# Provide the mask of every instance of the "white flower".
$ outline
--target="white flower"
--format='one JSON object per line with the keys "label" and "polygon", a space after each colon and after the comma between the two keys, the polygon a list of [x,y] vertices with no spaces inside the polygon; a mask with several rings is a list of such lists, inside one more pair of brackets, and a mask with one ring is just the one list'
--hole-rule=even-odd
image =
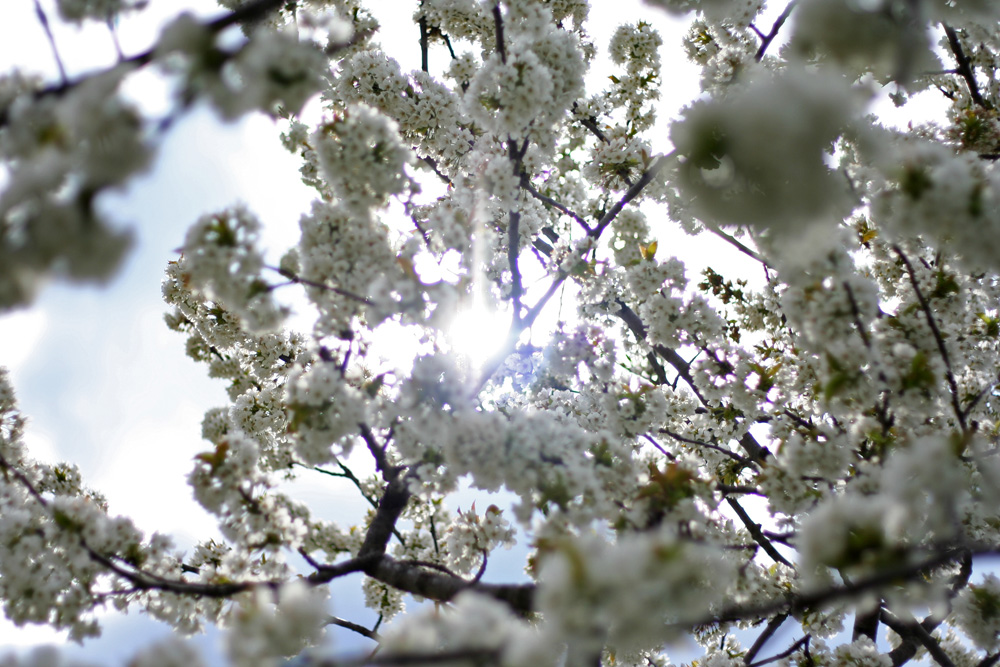
{"label": "white flower", "polygon": [[958,625],[977,647],[993,653],[1000,644],[1000,579],[992,573],[986,575],[980,583],[970,585],[959,594],[954,603],[954,613]]}
{"label": "white flower", "polygon": [[336,195],[344,205],[353,209],[385,205],[390,195],[402,193],[409,183],[403,167],[413,161],[410,151],[401,143],[395,122],[367,106],[357,105],[350,107],[340,116],[322,125],[312,137],[324,175]]}
{"label": "white flower", "polygon": [[300,582],[293,582],[273,591],[268,588],[259,588],[240,604],[230,616],[229,631],[227,637],[227,652],[234,665],[252,667],[282,664],[282,659],[299,654],[304,648],[317,645],[323,638],[329,613],[327,609],[327,590],[318,586],[311,588]]}
{"label": "white flower", "polygon": [[124,11],[129,11],[141,8],[147,4],[147,0],[57,0],[57,6],[61,17],[66,20],[79,23],[86,19],[93,19],[103,21],[110,21],[120,13]]}
{"label": "white flower", "polygon": [[216,214],[203,216],[189,229],[177,268],[186,286],[204,291],[208,298],[218,301],[241,317],[250,331],[259,331],[276,327],[287,313],[273,301],[270,285],[260,276],[264,263],[257,246],[260,223],[245,207],[239,206]]}
{"label": "white flower", "polygon": [[835,139],[847,128],[858,108],[857,97],[841,76],[825,71],[812,72],[791,68],[777,75],[760,74],[722,98],[693,104],[684,111],[683,119],[673,124],[670,136],[683,160],[680,176],[689,207],[699,215],[718,222],[755,225],[763,229],[772,228],[778,234],[821,219],[833,212],[845,212],[851,204],[844,179],[826,164]]}
{"label": "white flower", "polygon": [[930,49],[928,35],[918,17],[912,13],[918,11],[917,4],[890,9],[880,0],[870,3],[855,2],[851,0],[807,0],[796,8],[791,48],[805,54],[831,58],[852,72],[859,74],[871,72],[879,79],[893,78],[904,83],[921,72],[940,68]]}

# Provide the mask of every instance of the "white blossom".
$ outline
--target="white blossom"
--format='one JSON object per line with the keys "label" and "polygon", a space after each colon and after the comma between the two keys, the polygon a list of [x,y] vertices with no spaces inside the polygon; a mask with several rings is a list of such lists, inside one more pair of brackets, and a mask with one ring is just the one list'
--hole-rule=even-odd
{"label": "white blossom", "polygon": [[[153,43],[94,70],[50,80],[23,71],[0,74],[0,310],[27,305],[50,278],[107,281],[125,253],[132,233],[114,220],[111,193],[128,191],[180,117],[207,103],[227,122],[257,111],[270,116],[316,200],[282,248],[263,247],[265,223],[240,204],[194,219],[162,283],[166,322],[228,398],[206,411],[187,484],[217,528],[183,552],[166,533],[146,534],[86,479],[84,464],[35,461],[25,443],[37,436],[0,368],[0,607],[13,624],[45,623],[79,641],[99,633],[105,613],[136,610],[187,636],[211,624],[224,626],[227,661],[239,665],[358,663],[665,666],[686,637],[702,646],[701,667],[764,664],[879,667],[931,660],[960,667],[990,664],[1000,643],[1000,579],[986,571],[1000,541],[998,194],[996,164],[1000,149],[1000,9],[986,0],[805,0],[765,7],[759,0],[659,0],[627,25],[596,26],[584,0],[426,0],[386,19],[411,24],[405,41],[378,24],[363,0],[224,0],[220,18],[173,17]],[[142,4],[123,0],[58,0],[53,22],[105,21],[117,37],[117,16]],[[195,646],[177,637],[142,648],[129,665],[203,665]],[[160,118],[126,96],[150,69],[173,88],[172,107]],[[324,644],[328,625],[379,643],[371,660]],[[678,51],[699,68],[697,99],[679,100]],[[44,650],[3,659],[9,665],[69,665],[56,651]],[[930,96],[948,107],[923,124],[897,121]],[[299,493],[310,478],[326,481],[333,504],[306,505]],[[353,585],[379,622],[369,626],[339,595]],[[456,324],[490,312],[483,340],[463,340]],[[56,28],[53,52],[68,53]]]}

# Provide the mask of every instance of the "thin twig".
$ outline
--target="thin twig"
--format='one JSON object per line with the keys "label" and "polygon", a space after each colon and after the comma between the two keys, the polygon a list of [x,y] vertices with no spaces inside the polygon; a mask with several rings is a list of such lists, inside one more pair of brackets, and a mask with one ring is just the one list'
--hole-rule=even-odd
{"label": "thin twig", "polygon": [[939,642],[919,623],[912,619],[905,621],[901,619],[889,610],[883,608],[879,616],[880,620],[897,634],[905,639],[913,638],[921,644],[941,667],[955,667],[954,663],[942,648]]}
{"label": "thin twig", "polygon": [[907,271],[910,281],[935,340],[938,350],[946,369],[946,377],[950,389],[952,406],[963,432],[968,432],[965,413],[961,408],[957,383],[952,368],[949,355],[942,336],[928,302],[919,286],[919,282],[914,269],[909,260],[898,245],[894,245],[893,249],[903,263]]}
{"label": "thin twig", "polygon": [[47,38],[59,71],[61,83],[64,85],[68,84],[68,77],[57,47],[49,22],[46,12],[41,6],[39,0],[35,0],[35,9],[36,15],[40,22]]}
{"label": "thin twig", "polygon": [[[811,639],[811,635],[807,634],[795,642],[787,649],[780,653],[765,659],[750,664],[748,667],[758,667],[782,660],[790,656],[804,646],[808,652],[808,645]],[[813,664],[811,660],[805,664]]]}
{"label": "thin twig", "polygon": [[301,277],[286,269],[270,266],[265,266],[270,270],[275,271],[293,283],[300,284],[331,292],[360,303],[370,306],[374,306],[375,302],[367,298],[343,289]]}
{"label": "thin twig", "polygon": [[773,269],[774,267],[770,264],[758,253],[744,244],[733,236],[725,232],[717,226],[704,221],[702,221],[705,227],[714,234],[723,240],[732,245],[738,250],[749,257],[764,265],[766,268]]}
{"label": "thin twig", "polygon": [[386,453],[387,445],[380,445],[371,429],[366,423],[358,423],[361,435],[375,462],[377,470],[386,482],[390,482],[394,480],[398,474],[399,468],[390,464]]}
{"label": "thin twig", "polygon": [[[668,362],[685,381],[702,404],[708,406],[709,402],[698,388],[690,371],[690,365],[675,351],[662,345],[654,345],[653,350],[658,356]],[[637,314],[621,299],[616,299],[619,309],[613,314],[622,319],[640,342],[646,341],[647,329]]]}
{"label": "thin twig", "polygon": [[587,222],[578,214],[556,200],[541,193],[533,186],[529,178],[526,175],[521,178],[521,187],[527,191],[535,198],[544,203],[555,208],[575,221],[588,233],[592,230]]}
{"label": "thin twig", "polygon": [[674,157],[676,153],[672,152],[668,154],[658,156],[643,173],[637,182],[632,185],[615,205],[601,217],[598,223],[587,235],[593,238],[597,239],[624,208],[630,202],[637,197],[656,176],[669,160]]}
{"label": "thin twig", "polygon": [[[760,46],[755,55],[755,61],[760,62],[763,58],[769,46],[773,42],[779,31],[790,15],[800,0],[792,0],[785,8],[773,24],[771,30],[766,36],[762,36],[762,41]],[[759,35],[761,31],[755,29]]]}
{"label": "thin twig", "polygon": [[[800,593],[756,604],[738,604],[720,609],[703,617],[681,621],[671,625],[668,629],[685,630],[699,626],[769,616],[775,613],[787,611],[793,614],[839,600],[847,599],[894,584],[900,580],[908,580],[917,575],[949,563],[962,556],[969,549],[951,546],[945,547],[921,561],[884,569],[852,582]],[[996,553],[996,549],[991,545],[975,552],[980,555]]]}
{"label": "thin twig", "polygon": [[[488,381],[504,361],[514,350],[521,333],[531,327],[542,311],[570,274],[567,270],[560,268],[553,277],[547,290],[519,321],[512,323],[505,343],[497,353],[484,365],[480,376],[471,388],[471,396],[477,396]],[[653,163],[643,174],[639,181],[632,186],[612,209],[603,215],[597,226],[588,231],[588,237],[596,242],[607,227],[627,204],[634,200],[653,179],[659,171],[674,154],[670,153],[656,158]]]}
{"label": "thin twig", "polygon": [[[127,568],[115,561],[119,556],[106,556],[90,546],[82,534],[79,538],[79,544],[91,560],[130,582],[139,591],[156,590],[199,597],[221,598],[230,597],[238,593],[260,587],[277,588],[283,582],[271,581],[253,581],[218,584],[209,584],[179,581],[144,571],[131,565]],[[49,503],[22,471],[9,463],[4,457],[0,456],[0,467],[16,479],[44,510],[49,511]]]}
{"label": "thin twig", "polygon": [[750,516],[735,498],[727,497],[726,501],[737,515],[753,538],[773,560],[794,569],[794,567],[774,546],[761,530],[760,524],[754,522]]}
{"label": "thin twig", "polygon": [[381,641],[381,637],[378,633],[359,624],[336,617],[332,616],[328,618],[328,624],[339,626],[353,631],[365,637],[373,640],[377,642]]}
{"label": "thin twig", "polygon": [[668,451],[653,438],[648,434],[642,434],[641,438],[642,437],[652,444],[652,445],[671,461],[676,460],[676,456]]}
{"label": "thin twig", "polygon": [[789,616],[787,612],[773,616],[765,628],[757,638],[747,652],[743,659],[744,665],[750,665],[769,639],[772,637]]}
{"label": "thin twig", "polygon": [[120,43],[115,18],[110,15],[107,20],[107,25],[119,62],[124,61],[125,56]]}
{"label": "thin twig", "polygon": [[688,438],[662,427],[658,430],[676,440],[703,447],[719,452],[743,465],[750,465],[753,463],[748,459],[738,454],[719,445],[712,443],[706,441]]}
{"label": "thin twig", "polygon": [[[334,461],[340,468],[342,472],[339,473],[324,469],[317,466],[310,468],[317,472],[331,476],[347,479],[353,483],[358,490],[360,494],[372,507],[377,509],[378,505],[378,501],[365,490],[360,479],[346,466],[339,460]],[[401,545],[406,546],[406,541],[397,529],[393,527],[393,534]]]}
{"label": "thin twig", "polygon": [[451,179],[439,169],[437,161],[430,157],[423,156],[418,158],[422,162],[428,165],[441,181],[450,186],[454,185]]}

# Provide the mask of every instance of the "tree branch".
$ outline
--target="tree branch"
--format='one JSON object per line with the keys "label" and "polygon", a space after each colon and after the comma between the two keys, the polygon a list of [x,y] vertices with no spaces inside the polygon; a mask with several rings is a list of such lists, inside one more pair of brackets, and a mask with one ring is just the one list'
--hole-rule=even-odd
{"label": "tree branch", "polygon": [[737,500],[731,497],[727,497],[726,501],[737,515],[753,538],[774,561],[785,565],[790,568],[794,569],[794,565],[785,558],[762,532],[759,524],[755,523],[746,511],[742,507]]}
{"label": "tree branch", "polygon": [[631,185],[619,201],[608,211],[603,215],[597,224],[588,234],[591,238],[598,239],[626,205],[638,196],[666,164],[668,160],[674,157],[676,153],[672,152],[668,154],[658,156],[635,183]]}
{"label": "tree branch", "polygon": [[365,538],[358,552],[358,558],[383,555],[396,524],[410,499],[409,482],[412,477],[411,473],[404,475],[398,475],[387,484],[374,517],[366,533]]}
{"label": "tree branch", "polygon": [[[131,583],[137,591],[156,590],[200,597],[222,598],[229,597],[241,592],[264,586],[273,588],[279,586],[283,582],[267,581],[253,581],[218,584],[205,584],[174,580],[143,571],[137,567],[126,568],[116,561],[117,556],[109,557],[92,548],[82,535],[78,535],[79,545],[87,554],[90,559]],[[21,470],[11,465],[4,457],[0,455],[0,467],[16,479],[44,510],[49,511],[49,503]]]}
{"label": "tree branch", "polygon": [[391,482],[399,474],[399,467],[390,465],[386,452],[386,447],[378,443],[372,430],[365,423],[359,423],[360,432],[363,439],[376,464],[376,469],[382,476],[386,482]]}
{"label": "tree branch", "polygon": [[[520,322],[512,323],[505,345],[484,365],[479,379],[472,386],[472,396],[478,395],[489,379],[515,348],[517,340],[522,332],[530,327],[569,275],[568,271],[561,268],[556,271],[546,292],[528,311]],[[668,159],[675,154],[671,153],[658,157],[650,168],[646,170],[637,183],[632,186],[615,206],[603,216],[597,227],[592,228],[587,236],[596,242],[607,227],[627,204],[637,197],[652,180]]]}
{"label": "tree branch", "polygon": [[[801,648],[805,647],[806,652],[808,656],[808,645],[811,640],[811,634],[807,634],[795,642],[786,650],[778,654],[751,664],[747,667],[762,667],[765,665],[782,660],[792,655]],[[814,664],[811,660],[807,664]]]}
{"label": "tree branch", "polygon": [[953,28],[946,24],[942,24],[946,34],[950,49],[955,57],[957,64],[957,72],[964,79],[969,90],[970,95],[975,104],[985,109],[990,109],[991,107],[981,95],[972,65],[971,61],[962,46],[957,33]]}
{"label": "tree branch", "polygon": [[276,272],[286,278],[293,283],[300,284],[331,292],[365,305],[374,306],[375,304],[372,300],[334,286],[329,285],[301,277],[286,269],[270,266],[264,267]]}
{"label": "tree branch", "polygon": [[57,47],[49,22],[47,15],[40,3],[39,0],[35,0],[35,11],[38,19],[41,24],[49,44],[60,75],[60,80],[63,85],[68,84],[68,77]]}
{"label": "tree branch", "polygon": [[716,444],[705,441],[686,437],[661,427],[658,432],[663,433],[678,441],[711,449],[724,455],[743,465],[753,465],[752,461],[726,448]]}
{"label": "tree branch", "polygon": [[717,226],[703,220],[702,224],[714,234],[723,240],[732,245],[738,250],[749,257],[760,263],[766,268],[773,269],[774,267],[770,264],[758,253],[731,235],[725,232]]}
{"label": "tree branch", "polygon": [[919,286],[919,282],[914,269],[909,260],[898,245],[894,245],[893,249],[903,263],[907,271],[910,281],[935,340],[938,350],[946,369],[946,377],[950,390],[952,406],[963,432],[968,432],[965,414],[961,408],[958,388],[948,352],[942,335],[939,329],[928,302]]}
{"label": "tree branch", "polygon": [[508,213],[507,247],[508,263],[511,274],[511,295],[514,324],[519,323],[522,315],[521,297],[523,292],[522,278],[519,266],[520,238],[519,224],[521,215],[519,211],[511,209]]}
{"label": "tree branch", "polygon": [[[852,582],[817,590],[788,595],[783,598],[757,604],[736,605],[725,607],[714,613],[701,618],[683,621],[673,624],[670,628],[681,631],[703,625],[709,625],[763,617],[782,612],[797,613],[825,604],[849,598],[893,584],[901,579],[906,580],[953,561],[968,551],[965,547],[947,547],[919,562],[884,569]],[[995,553],[995,549],[991,546],[975,552],[981,555]]]}
{"label": "tree branch", "polygon": [[492,584],[470,581],[425,569],[396,560],[388,556],[383,556],[373,565],[364,570],[366,574],[397,589],[416,595],[441,602],[448,602],[466,589],[488,596],[505,603],[513,610],[521,614],[532,612],[536,586],[530,583],[520,584]]}
{"label": "tree branch", "polygon": [[328,620],[328,624],[339,626],[353,631],[365,637],[373,640],[377,642],[381,641],[381,636],[376,632],[356,623],[342,619],[338,617],[331,616]]}
{"label": "tree branch", "polygon": [[[362,496],[373,508],[377,509],[379,502],[375,498],[365,491],[360,479],[346,466],[340,461],[335,459],[334,461],[342,471],[339,473],[324,469],[314,465],[311,469],[317,472],[334,477],[344,478],[352,482]],[[406,546],[405,540],[397,528],[393,528],[393,535],[401,545]]]}
{"label": "tree branch", "polygon": [[[888,610],[883,608],[879,616],[880,620],[905,640],[915,640],[921,644],[941,667],[956,667],[949,656],[945,653],[940,644],[921,624],[912,619],[904,621]],[[894,667],[898,667],[894,658],[893,662]]]}
{"label": "tree branch", "polygon": [[521,187],[530,193],[534,197],[540,201],[554,208],[573,219],[588,233],[592,230],[587,222],[579,215],[554,199],[540,193],[532,184],[526,174],[522,174],[521,181]]}
{"label": "tree branch", "polygon": [[502,63],[506,64],[507,59],[504,42],[504,27],[499,2],[493,5],[492,14],[494,20],[495,34],[496,49]]}
{"label": "tree branch", "polygon": [[387,652],[383,654],[362,656],[355,658],[325,659],[308,662],[309,665],[317,667],[389,667],[440,665],[448,665],[454,663],[465,665],[495,665],[500,659],[499,649],[475,648],[464,648],[462,649],[444,650],[429,652],[397,653]]}
{"label": "tree branch", "polygon": [[422,156],[417,158],[422,162],[428,165],[441,181],[447,185],[452,186],[453,184],[451,179],[439,169],[437,161],[430,157]]}
{"label": "tree branch", "polygon": [[749,666],[757,655],[762,649],[766,643],[776,632],[789,616],[787,612],[772,617],[765,628],[750,647],[744,657],[743,662],[745,666]]}
{"label": "tree branch", "polygon": [[[782,26],[787,20],[797,4],[800,0],[792,0],[785,8],[773,24],[770,32],[766,35],[761,35],[761,44],[755,55],[755,61],[760,62],[763,58],[769,46],[774,40]],[[760,31],[755,28],[753,29],[760,35]]]}
{"label": "tree branch", "polygon": [[[426,16],[421,15],[418,21],[419,29],[419,39],[421,55],[421,70],[425,73],[429,73],[429,43],[428,28]],[[420,4],[422,8],[424,4],[422,0]]]}
{"label": "tree branch", "polygon": [[[929,614],[920,624],[927,633],[933,632],[944,620],[951,611],[950,601],[967,585],[972,573],[972,554],[967,551],[961,555],[961,563],[959,572],[952,578],[949,588],[949,604],[944,614]],[[918,648],[919,640],[916,636],[903,637],[903,642],[888,654],[894,667],[898,667],[907,662],[915,656]]]}

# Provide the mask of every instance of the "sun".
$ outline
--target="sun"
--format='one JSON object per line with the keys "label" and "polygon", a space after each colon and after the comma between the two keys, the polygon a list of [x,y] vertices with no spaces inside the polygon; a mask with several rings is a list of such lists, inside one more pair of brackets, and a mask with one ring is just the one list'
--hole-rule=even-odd
{"label": "sun", "polygon": [[468,362],[470,366],[478,370],[501,349],[507,338],[510,323],[504,314],[479,305],[460,310],[449,325],[447,334],[453,352]]}

